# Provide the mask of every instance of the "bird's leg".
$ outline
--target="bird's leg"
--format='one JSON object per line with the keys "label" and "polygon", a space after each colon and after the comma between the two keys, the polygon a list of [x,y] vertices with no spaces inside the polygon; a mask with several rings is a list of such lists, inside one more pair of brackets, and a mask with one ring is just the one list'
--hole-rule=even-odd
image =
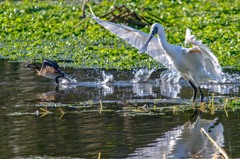
{"label": "bird's leg", "polygon": [[194,117],[198,117],[199,115],[199,111],[196,107],[194,110],[194,112],[190,119],[191,124],[194,123],[193,120]]}
{"label": "bird's leg", "polygon": [[197,91],[197,88],[191,80],[189,80],[189,82],[193,89],[194,90],[193,95],[193,103],[196,99]]}
{"label": "bird's leg", "polygon": [[202,104],[204,97],[204,96],[200,87],[198,87],[199,90],[201,95],[200,96],[200,100]]}

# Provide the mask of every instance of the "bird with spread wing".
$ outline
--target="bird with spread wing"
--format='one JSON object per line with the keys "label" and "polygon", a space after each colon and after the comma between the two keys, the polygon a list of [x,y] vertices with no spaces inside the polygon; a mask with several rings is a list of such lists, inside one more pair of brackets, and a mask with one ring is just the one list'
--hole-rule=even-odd
{"label": "bird with spread wing", "polygon": [[59,65],[54,61],[50,61],[52,60],[45,59],[44,61],[43,59],[42,65],[31,63],[33,64],[27,64],[26,67],[28,68],[35,69],[37,73],[38,76],[43,76],[47,78],[54,79],[57,84],[61,83],[59,82],[64,83],[69,82],[70,80],[67,74],[65,74],[62,70],[61,72]]}
{"label": "bird with spread wing", "polygon": [[[164,66],[169,69],[173,69],[177,71],[181,74],[183,78],[189,82],[193,89],[193,101],[195,101],[198,89],[199,89],[201,95],[200,97],[200,101],[203,102],[204,96],[200,86],[201,82],[212,81],[222,81],[222,70],[216,57],[206,45],[202,44],[202,41],[197,41],[195,36],[191,34],[190,29],[186,29],[186,37],[185,42],[194,46],[191,48],[186,48],[168,43],[166,37],[164,29],[162,25],[158,23],[152,24],[150,31],[150,35],[144,32],[127,26],[122,24],[118,24],[106,21],[100,19],[95,15],[90,7],[91,13],[88,13],[94,21],[95,20],[99,24],[114,34],[121,38],[125,40],[131,45],[136,48],[139,49],[139,53],[146,53],[152,57]],[[153,36],[157,33],[157,37]]]}

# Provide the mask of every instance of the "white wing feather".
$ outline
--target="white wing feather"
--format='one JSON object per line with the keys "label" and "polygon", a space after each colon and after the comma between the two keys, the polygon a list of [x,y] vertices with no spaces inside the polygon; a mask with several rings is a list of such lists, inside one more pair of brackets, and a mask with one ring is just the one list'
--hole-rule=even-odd
{"label": "white wing feather", "polygon": [[[138,49],[141,49],[147,40],[149,36],[150,35],[146,33],[127,26],[122,24],[118,24],[102,20],[97,17],[96,17],[93,13],[89,15],[92,17],[93,21],[94,20],[99,24],[114,34],[115,34],[119,37],[125,40],[134,47]],[[162,48],[158,41],[159,40],[155,37],[154,36],[148,45],[148,49],[147,47],[146,53],[162,64],[164,66],[167,68],[171,69],[174,68],[173,64],[169,57]]]}
{"label": "white wing feather", "polygon": [[202,44],[202,41],[200,40],[196,40],[196,37],[193,35],[191,35],[191,31],[192,30],[188,29],[186,31],[185,43],[191,44],[196,47],[198,47],[202,54],[204,58],[205,63],[205,67],[208,72],[212,75],[215,80],[220,81],[222,80],[222,70],[220,66],[217,58],[216,57],[206,45]]}

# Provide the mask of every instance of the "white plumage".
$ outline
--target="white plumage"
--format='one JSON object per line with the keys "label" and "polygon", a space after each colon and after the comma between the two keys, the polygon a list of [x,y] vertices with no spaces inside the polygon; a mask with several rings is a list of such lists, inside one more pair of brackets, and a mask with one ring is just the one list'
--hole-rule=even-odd
{"label": "white plumage", "polygon": [[[222,72],[221,68],[217,59],[207,46],[203,45],[201,41],[197,41],[195,36],[191,34],[190,29],[186,29],[186,35],[185,42],[194,46],[191,48],[184,48],[181,46],[172,45],[167,42],[165,33],[164,29],[160,24],[156,23],[151,26],[150,34],[132,28],[124,25],[110,22],[104,21],[95,16],[91,10],[92,14],[91,15],[92,19],[105,28],[119,37],[125,40],[135,48],[139,49],[139,53],[147,53],[157,61],[167,68],[172,69],[179,71],[184,79],[189,81],[194,90],[193,100],[194,102],[196,98],[197,88],[198,87],[201,94],[201,103],[204,97],[199,85],[203,82],[211,80],[217,81],[221,81],[222,77]],[[153,36],[156,34],[159,36],[157,37]]]}

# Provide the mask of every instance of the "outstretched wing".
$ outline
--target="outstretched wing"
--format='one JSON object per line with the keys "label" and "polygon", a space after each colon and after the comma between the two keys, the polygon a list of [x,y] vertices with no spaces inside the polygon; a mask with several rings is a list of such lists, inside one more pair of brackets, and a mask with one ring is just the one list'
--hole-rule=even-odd
{"label": "outstretched wing", "polygon": [[202,44],[202,41],[200,40],[196,40],[196,37],[193,35],[191,35],[191,31],[192,30],[188,29],[186,31],[185,43],[191,44],[195,47],[192,49],[188,49],[191,50],[191,51],[197,49],[201,52],[204,58],[205,63],[205,67],[208,72],[212,75],[215,80],[220,81],[222,80],[222,71],[221,66],[220,66],[217,58],[206,45]]}
{"label": "outstretched wing", "polygon": [[57,77],[58,69],[57,71],[58,67],[56,65],[55,67],[55,62],[48,60],[44,60],[42,64],[42,65],[41,69],[36,72],[38,72],[37,75],[46,77],[51,79],[55,79],[56,75]]}
{"label": "outstretched wing", "polygon": [[[93,21],[94,20],[99,24],[114,34],[115,34],[119,37],[127,41],[129,44],[138,49],[141,49],[147,40],[149,36],[150,35],[146,33],[127,26],[122,24],[118,24],[110,22],[105,21],[100,19],[93,14],[93,11],[92,14],[87,13],[92,17]],[[154,36],[148,45],[148,49],[147,47],[146,53],[152,57],[157,61],[159,62],[164,66],[168,68],[174,68],[174,67],[170,58],[165,52],[162,48],[158,41],[159,40],[155,37]]]}
{"label": "outstretched wing", "polygon": [[49,60],[50,59],[44,59],[42,67],[47,66],[49,66],[56,70],[60,69],[59,68],[59,64],[58,66],[57,62]]}

